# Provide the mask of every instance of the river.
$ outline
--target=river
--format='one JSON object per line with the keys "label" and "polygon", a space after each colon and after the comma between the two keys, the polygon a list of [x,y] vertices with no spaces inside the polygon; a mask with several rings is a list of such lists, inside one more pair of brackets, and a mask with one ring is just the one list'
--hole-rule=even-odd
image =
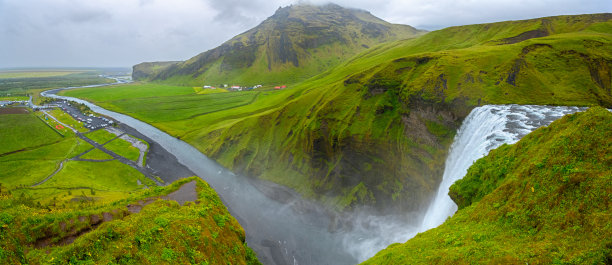
{"label": "river", "polygon": [[[237,175],[213,161],[192,146],[148,124],[128,116],[107,110],[89,102],[75,98],[55,95],[61,88],[42,92],[44,96],[74,101],[85,104],[95,112],[111,117],[135,130],[156,142],[177,158],[178,162],[206,181],[215,189],[230,212],[245,229],[247,243],[256,253],[262,263],[273,265],[296,264],[306,265],[311,264],[355,264],[368,258],[392,243],[406,241],[418,233],[439,225],[456,211],[456,206],[447,195],[448,189],[453,182],[463,177],[473,162],[501,144],[515,142],[528,133],[557,119],[566,114],[584,110],[584,108],[566,107],[503,105],[489,105],[475,108],[464,121],[455,138],[446,161],[443,180],[426,213],[406,213],[402,216],[374,216],[364,212],[342,217],[352,222],[349,229],[330,229],[338,224],[334,217],[315,203],[302,199],[291,190],[269,183],[258,181]],[[104,85],[94,85],[86,87],[96,87]]]}
{"label": "river", "polygon": [[[260,183],[257,187],[254,182],[246,177],[237,175],[210,159],[192,146],[146,123],[123,114],[110,111],[84,100],[76,98],[55,95],[61,90],[76,88],[74,87],[49,90],[42,92],[43,96],[73,101],[87,105],[93,111],[108,116],[134,129],[157,143],[177,158],[178,162],[182,164],[208,183],[215,189],[230,212],[240,223],[245,230],[247,243],[256,253],[262,263],[274,265],[295,264],[305,265],[312,264],[355,264],[359,261],[343,247],[343,235],[328,231],[332,220],[330,216],[314,203],[302,199],[290,190],[272,184]],[[273,199],[265,195],[275,194],[283,200]],[[87,87],[99,87],[111,84],[84,86]],[[262,193],[262,189],[267,190],[266,194]],[[117,80],[119,84],[126,82]]]}

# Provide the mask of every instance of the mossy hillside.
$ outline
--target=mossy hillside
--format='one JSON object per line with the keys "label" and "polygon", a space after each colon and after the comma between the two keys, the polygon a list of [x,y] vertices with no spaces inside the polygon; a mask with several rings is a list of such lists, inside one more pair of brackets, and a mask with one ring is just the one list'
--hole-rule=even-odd
{"label": "mossy hillside", "polygon": [[337,65],[346,59],[370,47],[383,42],[417,36],[416,35],[423,33],[409,26],[391,24],[379,19],[364,11],[344,8],[331,4],[322,6],[296,5],[278,9],[276,13],[256,27],[235,37],[218,47],[198,55],[184,62],[162,66],[157,64],[159,70],[153,69],[156,63],[146,63],[134,66],[134,79],[163,81],[167,83],[189,85],[200,85],[236,84],[245,85],[294,83],[306,79]]}
{"label": "mossy hillside", "polygon": [[526,136],[514,145],[504,145],[478,161],[469,169],[466,177],[451,186],[450,196],[461,206],[456,214],[439,227],[420,234],[403,244],[393,244],[363,264],[476,264],[490,263],[517,264],[607,264],[612,258],[611,245],[612,231],[609,221],[612,217],[612,204],[610,198],[612,191],[612,112],[595,106],[586,112],[566,116],[547,127],[541,128]]}
{"label": "mossy hillside", "polygon": [[[186,263],[197,264],[259,264],[252,250],[246,246],[244,231],[223,205],[214,190],[198,178],[194,177],[178,181],[165,188],[159,187],[133,193],[127,198],[100,205],[50,211],[23,204],[12,196],[4,193],[0,205],[3,209],[0,220],[2,224],[0,250],[0,260],[5,263],[54,264],[105,264],[110,263],[133,264]],[[143,207],[139,213],[130,213],[125,206],[166,195],[176,190],[184,184],[192,181],[196,181],[197,203],[189,202],[183,206],[173,201],[159,200]],[[80,231],[92,228],[91,232],[78,236],[74,242],[66,245],[62,242],[75,231]],[[94,222],[110,215],[114,220],[105,220],[102,224]],[[36,243],[46,239],[49,245],[41,245]]]}
{"label": "mossy hillside", "polygon": [[[342,78],[348,82],[366,84],[380,80],[389,80],[400,83],[402,99],[407,102],[413,95],[448,102],[465,98],[469,100],[470,105],[480,103],[553,104],[610,104],[610,54],[611,14],[597,14],[593,15],[551,17],[532,20],[454,27],[432,32],[416,39],[386,44],[358,55],[344,65],[329,72],[321,78],[328,83]],[[543,35],[516,42],[507,42],[515,37],[529,35],[524,33],[533,31],[534,27],[540,28],[550,24],[555,25],[555,30],[546,31]]]}
{"label": "mossy hillside", "polygon": [[[281,91],[261,91],[253,101],[243,104],[238,96],[233,103],[230,98],[245,92],[223,93],[195,98],[191,87],[165,89],[157,84],[142,84],[109,88],[96,96],[98,89],[84,89],[65,92],[70,95],[90,98],[105,107],[135,116],[185,140],[232,169],[285,184],[307,195],[329,201],[343,209],[364,203],[382,205],[390,201],[405,200],[404,210],[418,208],[424,198],[434,190],[441,175],[441,165],[458,124],[474,106],[487,103],[497,104],[610,105],[608,69],[612,57],[609,50],[612,29],[609,14],[590,15],[553,17],[537,19],[455,27],[429,33],[416,39],[400,41],[376,46],[311,79]],[[180,90],[190,95],[172,96]],[[210,108],[212,102],[224,102],[228,104],[215,105]],[[165,93],[156,99],[155,93]],[[201,107],[191,107],[199,101]]]}
{"label": "mossy hillside", "polygon": [[[240,120],[223,129],[210,132],[197,131],[182,138],[195,144],[223,164],[251,176],[258,176],[286,185],[312,197],[326,201],[342,210],[363,204],[376,205],[381,209],[392,200],[400,209],[415,210],[436,185],[435,175],[440,175],[446,148],[450,145],[457,124],[446,106],[439,105],[439,109],[426,109],[415,103],[414,108],[420,110],[410,114],[407,106],[397,101],[397,91],[372,95],[368,91],[347,87],[342,83],[332,89],[328,87],[314,88],[297,99],[269,113]],[[407,130],[412,123],[421,126],[412,130],[413,135]],[[415,158],[413,154],[419,154],[422,158]]]}
{"label": "mossy hillside", "polygon": [[[286,185],[310,196],[330,201],[343,209],[362,204],[385,205],[391,200],[404,209],[418,209],[440,179],[443,160],[459,123],[476,105],[488,103],[497,104],[612,105],[608,67],[612,61],[612,55],[608,48],[612,43],[612,33],[604,31],[610,28],[610,15],[567,16],[451,28],[429,33],[417,39],[386,44],[363,53],[334,69],[302,83],[294,88],[303,92],[270,112],[227,122],[213,131],[208,128],[189,133],[184,138],[224,165],[247,174],[264,178]],[[553,24],[558,31],[548,31],[546,36],[515,42],[506,41],[545,24]],[[467,32],[475,32],[475,36],[465,39],[464,44],[440,51],[437,45],[448,46]]]}

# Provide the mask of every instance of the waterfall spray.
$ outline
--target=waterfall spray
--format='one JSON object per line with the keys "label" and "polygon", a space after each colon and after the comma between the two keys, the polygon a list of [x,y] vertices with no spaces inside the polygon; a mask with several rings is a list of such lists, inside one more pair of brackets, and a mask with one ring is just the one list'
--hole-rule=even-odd
{"label": "waterfall spray", "polygon": [[542,126],[546,126],[564,115],[585,110],[585,108],[523,105],[488,105],[474,109],[466,118],[458,132],[450,149],[445,165],[444,174],[436,195],[432,201],[418,232],[422,232],[440,225],[457,210],[457,205],[448,197],[448,192],[451,185],[466,174],[469,167],[477,160],[487,155],[489,151],[502,145],[515,143],[526,134]]}

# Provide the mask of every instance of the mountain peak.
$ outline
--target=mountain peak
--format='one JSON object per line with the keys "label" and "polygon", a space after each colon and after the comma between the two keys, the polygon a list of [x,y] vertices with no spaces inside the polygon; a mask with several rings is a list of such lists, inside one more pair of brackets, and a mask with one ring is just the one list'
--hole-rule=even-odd
{"label": "mountain peak", "polygon": [[274,14],[255,27],[233,38],[216,48],[202,53],[184,62],[168,66],[156,72],[148,72],[140,65],[135,66],[134,71],[139,73],[136,79],[163,80],[174,83],[195,85],[205,83],[213,84],[238,83],[247,85],[292,83],[309,78],[328,69],[370,47],[384,42],[413,37],[422,33],[411,26],[391,24],[362,10],[342,7],[336,4],[314,5],[301,3],[278,8]]}

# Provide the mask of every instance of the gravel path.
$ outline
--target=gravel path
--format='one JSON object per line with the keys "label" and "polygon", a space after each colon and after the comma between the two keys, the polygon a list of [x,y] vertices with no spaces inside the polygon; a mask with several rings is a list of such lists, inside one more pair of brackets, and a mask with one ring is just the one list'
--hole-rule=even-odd
{"label": "gravel path", "polygon": [[30,187],[35,187],[40,185],[46,182],[47,181],[59,172],[63,167],[64,163],[67,160],[63,160],[62,162],[61,160],[59,167],[50,175],[46,178],[40,182],[33,185]]}

